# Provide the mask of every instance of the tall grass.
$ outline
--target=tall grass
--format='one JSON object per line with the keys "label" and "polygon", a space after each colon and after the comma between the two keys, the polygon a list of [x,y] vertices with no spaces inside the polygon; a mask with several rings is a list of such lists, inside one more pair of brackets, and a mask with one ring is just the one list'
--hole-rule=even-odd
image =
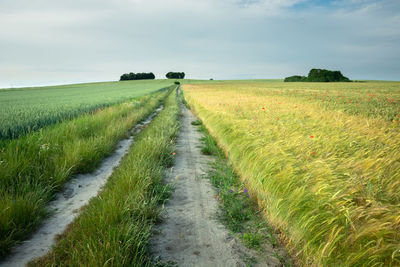
{"label": "tall grass", "polygon": [[131,101],[101,110],[93,114],[84,115],[72,120],[42,130],[17,139],[5,142],[3,147],[0,151],[0,256],[4,256],[17,241],[26,238],[47,214],[46,205],[54,196],[64,182],[74,174],[92,171],[100,162],[102,158],[111,153],[118,141],[126,136],[131,127],[153,111],[167,95],[168,90],[151,95],[138,98]]}
{"label": "tall grass", "polygon": [[[249,194],[248,190],[235,172],[234,168],[229,164],[226,157],[200,120],[192,121],[192,125],[199,125],[199,130],[203,133],[202,144],[203,142],[202,150],[203,154],[214,156],[215,160],[210,163],[210,169],[206,175],[216,188],[218,198],[222,209],[219,212],[219,218],[229,230],[241,239],[248,248],[257,250],[260,255],[256,256],[245,255],[244,260],[250,266],[259,261],[266,262],[270,261],[271,264],[279,260],[282,266],[293,266],[292,260],[284,249],[282,245],[278,243],[274,229],[264,220],[263,215],[257,204],[257,200]],[[272,244],[273,250],[270,249]]]}
{"label": "tall grass", "polygon": [[107,82],[99,83],[77,84],[58,86],[54,86],[31,88],[22,88],[6,90],[0,90],[0,139],[6,139],[15,138],[30,132],[35,131],[49,125],[58,123],[62,121],[72,119],[80,115],[130,100],[134,97],[142,96],[156,91],[160,89],[171,85],[172,81],[163,80],[142,81]]}
{"label": "tall grass", "polygon": [[[186,99],[225,152],[250,191],[257,196],[259,203],[270,222],[285,234],[288,246],[305,266],[400,266],[400,122],[384,114],[396,114],[396,109],[391,105],[398,105],[399,83],[373,83],[377,88],[375,95],[382,91],[393,99],[390,104],[374,103],[375,115],[368,111],[371,104],[365,101],[344,110],[342,106],[319,100],[309,100],[301,90],[323,90],[312,88],[299,88],[299,95],[289,94],[282,86],[279,93],[270,93],[278,88],[280,83],[241,85],[184,85]],[[370,90],[371,83],[347,85],[360,87],[359,91]],[[349,87],[346,93],[350,95],[356,94],[356,89]],[[309,86],[326,86],[342,88],[342,84]]]}
{"label": "tall grass", "polygon": [[175,94],[171,94],[165,104],[165,108],[154,120],[135,140],[128,154],[109,179],[103,192],[97,197],[92,199],[84,209],[82,213],[62,236],[60,241],[48,255],[30,264],[30,266],[145,266],[150,265],[150,256],[148,252],[148,245],[151,227],[155,222],[160,211],[160,206],[168,196],[170,188],[162,184],[162,180],[166,166],[171,166],[173,159],[174,141],[178,131],[178,117],[179,110]]}

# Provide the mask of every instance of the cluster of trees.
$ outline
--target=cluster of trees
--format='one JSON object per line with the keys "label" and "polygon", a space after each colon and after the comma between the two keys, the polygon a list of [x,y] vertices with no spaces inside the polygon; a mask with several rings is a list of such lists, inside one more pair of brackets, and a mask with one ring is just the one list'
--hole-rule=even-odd
{"label": "cluster of trees", "polygon": [[155,79],[155,75],[152,72],[148,73],[134,73],[130,72],[130,73],[123,74],[120,78],[120,81],[129,80],[136,80],[151,79]]}
{"label": "cluster of trees", "polygon": [[[131,73],[126,73],[122,75],[121,74],[120,81],[129,80],[136,80],[151,79],[155,79],[155,75],[152,72],[148,73],[135,73],[129,72]],[[185,73],[183,72],[168,72],[165,76],[169,79],[184,79],[185,75]]]}
{"label": "cluster of trees", "polygon": [[183,72],[168,72],[166,75],[167,78],[170,79],[184,79],[185,75],[185,73]]}
{"label": "cluster of trees", "polygon": [[309,72],[308,77],[304,76],[295,75],[295,76],[286,77],[283,82],[348,82],[352,81],[348,78],[342,75],[343,74],[339,71],[332,71],[324,69],[311,69]]}
{"label": "cluster of trees", "polygon": [[308,79],[307,78],[306,76],[293,75],[295,76],[290,76],[285,78],[284,81],[285,82],[304,82]]}

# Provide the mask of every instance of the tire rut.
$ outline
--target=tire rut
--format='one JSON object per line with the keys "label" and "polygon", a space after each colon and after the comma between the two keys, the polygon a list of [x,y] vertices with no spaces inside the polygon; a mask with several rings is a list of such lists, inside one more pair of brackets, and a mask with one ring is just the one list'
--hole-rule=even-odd
{"label": "tire rut", "polygon": [[222,224],[215,220],[218,207],[218,203],[214,189],[207,179],[202,178],[209,166],[209,162],[212,158],[201,154],[201,135],[191,123],[196,119],[191,112],[182,104],[181,130],[177,142],[175,165],[166,179],[166,182],[173,184],[175,189],[166,207],[165,219],[163,223],[157,226],[155,230],[158,234],[152,237],[152,251],[156,261],[179,266],[245,266],[242,255],[239,251],[239,245],[237,239],[229,233]]}

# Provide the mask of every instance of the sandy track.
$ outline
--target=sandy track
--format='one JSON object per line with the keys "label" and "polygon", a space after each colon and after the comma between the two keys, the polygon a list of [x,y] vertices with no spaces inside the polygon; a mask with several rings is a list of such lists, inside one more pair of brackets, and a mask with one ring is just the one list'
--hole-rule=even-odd
{"label": "sandy track", "polygon": [[275,251],[270,243],[263,244],[263,251],[256,251],[246,248],[237,237],[233,236],[217,219],[217,211],[219,206],[214,187],[203,176],[209,167],[209,163],[214,157],[202,155],[201,150],[201,140],[202,134],[190,123],[198,119],[185,106],[181,105],[182,112],[181,123],[181,130],[178,137],[175,164],[165,182],[174,184],[175,189],[167,204],[163,222],[155,227],[155,234],[151,241],[151,250],[155,261],[165,263],[169,266],[205,266],[209,267],[220,266],[248,266],[244,260],[254,259],[251,266],[264,266],[277,267],[282,265],[275,255]]}
{"label": "sandy track", "polygon": [[166,181],[175,185],[175,190],[166,206],[166,213],[164,222],[156,227],[157,234],[152,238],[152,254],[164,263],[170,262],[182,266],[245,266],[239,242],[215,219],[218,206],[218,202],[215,198],[215,192],[208,180],[201,177],[208,165],[210,158],[201,154],[200,147],[200,140],[201,135],[191,123],[196,119],[188,109],[182,105],[181,131],[178,138],[175,165]]}
{"label": "sandy track", "polygon": [[0,263],[0,267],[5,266],[24,266],[30,261],[47,253],[55,242],[55,238],[64,231],[69,224],[79,215],[80,208],[87,204],[91,198],[96,196],[105,184],[115,168],[119,165],[123,157],[127,154],[135,136],[145,127],[149,124],[152,120],[163,108],[161,105],[156,111],[149,116],[143,121],[135,125],[130,132],[131,136],[129,138],[119,141],[114,152],[103,160],[99,167],[93,173],[85,174],[80,174],[64,185],[64,190],[56,195],[56,199],[49,203],[49,208],[52,212],[52,214],[29,239],[13,249],[10,256]]}

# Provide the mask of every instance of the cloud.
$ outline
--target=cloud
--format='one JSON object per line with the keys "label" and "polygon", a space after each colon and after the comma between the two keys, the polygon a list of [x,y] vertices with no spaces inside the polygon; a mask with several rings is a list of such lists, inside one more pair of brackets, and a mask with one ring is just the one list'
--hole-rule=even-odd
{"label": "cloud", "polygon": [[372,1],[365,0],[339,1],[299,0],[253,0],[249,1],[225,0],[172,0],[168,1],[158,0],[79,0],[61,1],[41,0],[33,1],[23,0],[17,1],[3,0],[0,5],[0,87],[15,85],[30,85],[47,83],[76,82],[117,79],[121,73],[129,71],[153,71],[160,78],[169,70],[185,71],[191,78],[279,78],[296,73],[305,74],[312,67],[322,67],[342,70],[347,77],[358,79],[398,79],[400,71],[398,64],[400,53],[397,48],[400,44],[400,17],[395,10],[400,10],[400,2],[392,0]]}
{"label": "cloud", "polygon": [[247,8],[249,8],[263,12],[268,11],[276,11],[274,12],[281,10],[285,8],[291,7],[297,4],[302,3],[307,1],[305,0],[242,0],[238,2],[240,6]]}

